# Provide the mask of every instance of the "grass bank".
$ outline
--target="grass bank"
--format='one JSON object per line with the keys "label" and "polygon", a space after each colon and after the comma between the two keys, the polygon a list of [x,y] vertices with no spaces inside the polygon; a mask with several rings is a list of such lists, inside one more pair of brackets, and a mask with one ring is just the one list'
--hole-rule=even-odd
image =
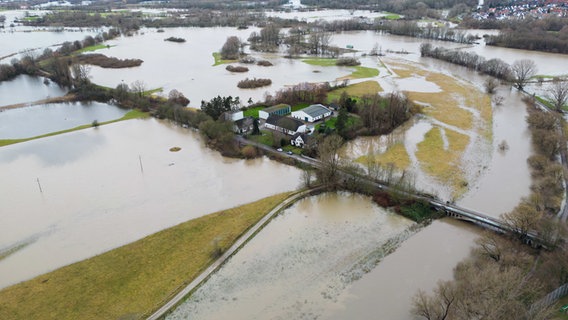
{"label": "grass bank", "polygon": [[225,60],[221,58],[221,53],[219,52],[213,52],[212,54],[214,58],[214,62],[213,66],[215,66],[223,64],[234,63],[239,61],[237,60]]}
{"label": "grass bank", "polygon": [[[350,74],[337,80],[356,79],[360,79],[364,78],[375,77],[379,75],[379,70],[375,68],[366,67],[362,66],[347,67],[356,69]],[[308,64],[318,66],[326,67],[333,66],[337,66],[337,59],[327,58],[315,58],[311,59],[302,59],[301,61]]]}
{"label": "grass bank", "polygon": [[[66,133],[86,129],[94,126],[91,124],[82,125],[77,127],[65,130],[50,133],[33,137],[21,139],[0,139],[0,147],[13,144],[29,141],[57,135]],[[127,113],[121,118],[104,122],[101,122],[97,125],[104,125],[116,122],[138,118],[144,118],[149,117],[148,113],[137,110],[132,110]]]}
{"label": "grass bank", "polygon": [[207,215],[178,225],[154,234],[135,242],[100,255],[65,267],[0,291],[0,319],[129,319],[139,319],[153,311],[196,277],[215,259],[213,252],[226,250],[237,238],[257,222],[267,213],[291,194],[283,193],[241,206]]}
{"label": "grass bank", "polygon": [[328,102],[338,101],[342,93],[346,92],[348,96],[352,97],[356,97],[360,98],[366,95],[372,95],[377,93],[383,91],[383,90],[379,83],[373,80],[370,80],[350,85],[346,87],[333,90],[328,93]]}
{"label": "grass bank", "polygon": [[75,51],[75,54],[79,54],[89,52],[98,51],[96,50],[106,49],[111,47],[113,46],[101,44],[98,44],[96,45],[85,47],[79,50]]}

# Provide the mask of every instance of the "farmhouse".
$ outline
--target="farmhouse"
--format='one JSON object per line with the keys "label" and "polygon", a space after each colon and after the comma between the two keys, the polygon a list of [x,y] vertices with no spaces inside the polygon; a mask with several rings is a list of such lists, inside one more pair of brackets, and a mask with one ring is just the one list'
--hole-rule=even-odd
{"label": "farmhouse", "polygon": [[233,131],[238,134],[244,134],[248,133],[252,131],[254,126],[253,124],[254,122],[254,118],[249,116],[250,117],[245,117],[236,121],[234,121],[233,126]]}
{"label": "farmhouse", "polygon": [[309,122],[314,122],[329,116],[332,114],[332,111],[328,108],[320,104],[314,104],[300,110],[292,112],[292,117],[298,119]]}
{"label": "farmhouse", "polygon": [[264,119],[264,120],[268,119],[269,115],[273,114],[277,115],[282,116],[290,114],[291,110],[291,109],[290,105],[284,104],[280,104],[261,110],[259,110],[259,118]]}
{"label": "farmhouse", "polygon": [[285,117],[273,114],[267,117],[265,124],[265,128],[269,129],[289,135],[293,135],[297,133],[302,133],[306,132],[307,128],[305,124],[298,120],[289,117]]}
{"label": "farmhouse", "polygon": [[290,142],[292,146],[294,146],[302,148],[308,144],[308,135],[307,135],[304,133],[297,133],[293,135]]}

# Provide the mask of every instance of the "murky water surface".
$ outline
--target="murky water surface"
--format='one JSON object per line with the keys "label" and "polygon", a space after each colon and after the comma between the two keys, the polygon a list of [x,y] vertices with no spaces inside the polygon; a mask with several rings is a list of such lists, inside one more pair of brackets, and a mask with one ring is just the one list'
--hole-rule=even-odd
{"label": "murky water surface", "polygon": [[32,102],[44,99],[66,95],[68,89],[59,86],[55,83],[50,81],[44,82],[44,78],[25,75],[21,75],[11,80],[0,82],[0,107],[10,105],[28,102]]}
{"label": "murky water surface", "polygon": [[368,197],[350,194],[323,194],[301,200],[278,216],[201,287],[194,293],[190,299],[178,307],[167,319],[314,319],[334,308],[343,290],[353,281],[359,278],[385,255],[385,251],[391,249],[410,235],[408,228],[415,223],[376,206]]}
{"label": "murky water surface", "polygon": [[[296,189],[300,182],[300,170],[264,158],[248,161],[227,159],[203,145],[198,133],[154,120],[132,120],[0,148],[0,251],[25,244],[26,247],[0,261],[0,288],[103,252],[179,223],[219,210],[250,202],[277,193]],[[173,146],[182,147],[180,152],[169,152]]]}
{"label": "murky water surface", "polygon": [[0,139],[5,139],[26,138],[63,130],[73,128],[82,125],[90,124],[94,121],[102,122],[120,118],[128,111],[109,104],[94,102],[76,102],[72,103],[62,103],[39,105],[9,110],[0,113]]}

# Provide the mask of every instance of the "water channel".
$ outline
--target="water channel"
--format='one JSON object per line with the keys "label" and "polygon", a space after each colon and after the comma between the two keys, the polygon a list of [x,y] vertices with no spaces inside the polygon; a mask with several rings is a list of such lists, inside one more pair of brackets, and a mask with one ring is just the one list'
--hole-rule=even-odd
{"label": "water channel", "polygon": [[[196,132],[151,120],[134,120],[0,148],[0,249],[21,248],[0,261],[0,288],[102,252],[203,214],[249,202],[277,192],[296,189],[300,180],[300,170],[262,159],[247,161],[226,159],[204,146]],[[240,252],[177,313],[182,319],[184,314],[215,315],[246,319],[265,314],[270,318],[365,318],[378,315],[386,319],[409,319],[409,304],[416,289],[432,289],[438,280],[451,278],[454,265],[467,255],[479,230],[462,223],[445,220],[438,221],[414,234],[405,231],[413,224],[376,206],[367,198],[349,194],[331,195],[327,194],[303,200],[277,218]],[[247,74],[231,74],[224,65],[213,66],[212,52],[219,50],[228,35],[236,35],[244,39],[255,29],[241,30],[230,28],[175,28],[162,33],[146,28],[138,36],[117,38],[108,43],[114,46],[99,52],[115,57],[144,59],[141,67],[117,70],[92,67],[91,74],[93,82],[111,87],[143,80],[149,88],[178,89],[189,98],[193,107],[217,95],[241,96],[241,101],[262,99],[266,94],[296,83],[331,81],[351,73],[350,68],[312,66],[274,54],[252,54],[258,58],[271,60],[273,67],[252,66]],[[465,131],[476,143],[464,152],[463,169],[471,180],[467,191],[458,200],[459,204],[495,216],[510,210],[529,192],[530,178],[526,164],[531,148],[525,122],[526,111],[518,93],[502,86],[497,93],[505,98],[501,106],[492,105],[492,118],[484,124],[490,129],[490,138],[474,139],[483,135],[481,131]],[[391,76],[388,69],[400,63],[412,64],[419,70],[446,75],[481,92],[485,78],[465,69],[419,56],[418,49],[423,40],[362,31],[336,34],[331,41],[339,46],[353,45],[355,49],[368,52],[377,42],[383,50],[404,50],[410,54],[387,54],[385,67],[375,58],[361,57],[362,65],[381,69],[381,74],[374,78],[386,90],[400,90],[426,93],[439,90],[425,75],[416,74],[406,79]],[[433,127],[450,128],[426,117],[414,120],[385,138],[359,138],[350,146],[353,159],[378,146],[401,141],[410,155]],[[534,59],[541,74],[555,75],[565,72],[556,66],[568,63],[568,56],[489,47],[479,44],[470,48],[486,58],[499,57],[509,62],[521,59]],[[391,239],[403,239],[407,237],[395,251],[347,282],[338,276]],[[237,82],[246,77],[268,77],[274,82],[270,87],[248,91],[236,88]],[[412,167],[419,187],[427,191],[442,189],[442,183],[427,176],[418,165]],[[169,36],[184,37],[188,42],[181,44],[162,41]],[[511,146],[507,152],[497,152],[497,145],[504,140]],[[0,105],[15,103],[4,94],[0,94]],[[459,47],[447,42],[433,42],[437,46]],[[183,148],[178,154],[168,151],[174,145]]]}

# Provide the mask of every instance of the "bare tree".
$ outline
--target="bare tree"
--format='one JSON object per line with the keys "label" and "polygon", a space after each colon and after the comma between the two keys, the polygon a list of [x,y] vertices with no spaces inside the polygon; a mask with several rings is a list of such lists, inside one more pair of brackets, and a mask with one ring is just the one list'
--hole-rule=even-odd
{"label": "bare tree", "polygon": [[322,165],[319,171],[320,175],[320,180],[325,186],[330,187],[334,185],[339,179],[338,172],[340,161],[338,153],[340,148],[343,144],[343,140],[340,136],[336,134],[332,134],[332,135],[325,137],[323,141],[318,145],[318,150],[319,158],[322,163]]}
{"label": "bare tree", "polygon": [[563,81],[559,79],[555,79],[552,85],[549,90],[549,99],[553,102],[554,106],[557,111],[561,111],[563,107],[568,101],[568,81]]}
{"label": "bare tree", "polygon": [[537,74],[537,67],[533,60],[526,59],[521,59],[523,60],[518,60],[513,63],[511,67],[514,77],[513,81],[516,87],[520,90],[522,90],[530,78]]}
{"label": "bare tree", "polygon": [[239,58],[239,54],[241,46],[241,42],[238,37],[234,36],[230,36],[232,37],[228,37],[225,43],[221,49],[221,57],[224,59],[234,60]]}
{"label": "bare tree", "polygon": [[496,79],[492,77],[489,77],[484,83],[486,91],[488,94],[492,94],[495,93],[495,89],[498,87],[499,83],[500,82]]}
{"label": "bare tree", "polygon": [[133,82],[130,87],[132,92],[137,94],[140,98],[141,97],[143,96],[145,91],[146,91],[146,85],[143,81],[139,80],[137,80]]}
{"label": "bare tree", "polygon": [[73,77],[73,81],[75,86],[87,84],[91,81],[89,79],[91,67],[89,66],[78,63],[76,63],[71,66],[71,69]]}

